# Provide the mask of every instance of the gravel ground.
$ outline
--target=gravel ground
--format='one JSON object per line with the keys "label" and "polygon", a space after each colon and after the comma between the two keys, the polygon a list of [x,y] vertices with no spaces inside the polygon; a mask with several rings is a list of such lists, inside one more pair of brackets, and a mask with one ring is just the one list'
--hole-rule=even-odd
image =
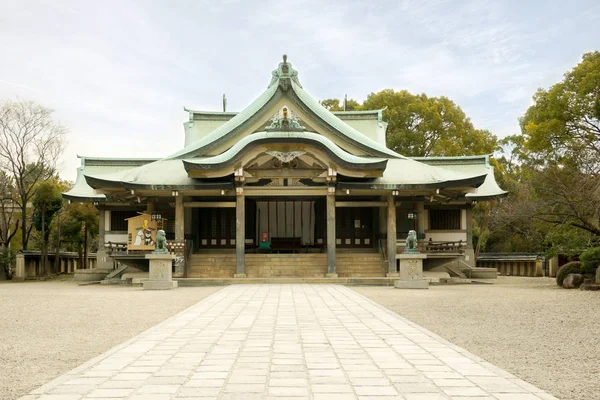
{"label": "gravel ground", "polygon": [[570,399],[585,400],[600,399],[600,292],[559,289],[552,278],[500,277],[493,285],[469,285],[433,286],[428,290],[401,290],[385,287],[358,287],[354,290],[496,365],[564,400]]}
{"label": "gravel ground", "polygon": [[0,400],[14,399],[47,382],[192,305],[221,288],[215,287],[180,288],[172,291],[144,291],[140,288],[98,285],[80,286],[70,281],[50,281],[20,283],[0,282]]}

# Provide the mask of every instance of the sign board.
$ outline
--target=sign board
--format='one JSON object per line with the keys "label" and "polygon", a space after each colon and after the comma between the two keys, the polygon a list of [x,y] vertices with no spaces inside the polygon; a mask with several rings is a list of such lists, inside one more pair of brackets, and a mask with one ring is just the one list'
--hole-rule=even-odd
{"label": "sign board", "polygon": [[157,225],[157,221],[152,221],[151,214],[142,214],[128,219],[128,235],[127,250],[155,250],[156,234],[158,229]]}

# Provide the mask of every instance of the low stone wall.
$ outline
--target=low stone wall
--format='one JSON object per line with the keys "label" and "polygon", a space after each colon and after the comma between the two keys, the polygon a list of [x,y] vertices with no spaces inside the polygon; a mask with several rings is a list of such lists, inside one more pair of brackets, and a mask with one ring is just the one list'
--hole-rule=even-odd
{"label": "low stone wall", "polygon": [[537,254],[521,253],[484,253],[479,255],[477,262],[477,267],[486,268],[495,268],[501,275],[510,276],[518,276],[539,277],[544,276],[544,258]]}
{"label": "low stone wall", "polygon": [[[40,276],[41,260],[41,251],[25,251],[19,252],[16,256],[16,269],[12,280],[19,280],[32,279]],[[60,252],[58,264],[54,270],[60,274],[71,274],[81,267],[79,264],[79,255],[75,252]],[[88,256],[87,269],[93,269],[96,265],[96,254],[91,252]],[[49,252],[48,257],[49,265],[53,265],[55,261],[55,252]]]}

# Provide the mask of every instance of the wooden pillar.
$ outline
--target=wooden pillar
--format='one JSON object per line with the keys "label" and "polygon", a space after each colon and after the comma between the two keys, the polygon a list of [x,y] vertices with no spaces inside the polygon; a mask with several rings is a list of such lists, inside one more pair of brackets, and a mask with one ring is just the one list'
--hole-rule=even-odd
{"label": "wooden pillar", "polygon": [[394,196],[390,193],[387,197],[388,206],[387,209],[387,244],[388,266],[388,276],[398,274],[396,264],[396,210]]}
{"label": "wooden pillar", "polygon": [[327,245],[327,277],[337,277],[336,262],[336,229],[335,188],[330,186],[326,197],[326,201]]}
{"label": "wooden pillar", "polygon": [[184,241],[185,237],[185,221],[183,200],[183,196],[181,194],[175,197],[175,241]]}
{"label": "wooden pillar", "polygon": [[108,230],[110,230],[110,226],[107,227],[106,220],[109,215],[109,211],[105,210],[103,207],[99,207],[99,220],[98,243],[98,248],[95,268],[107,269],[111,269],[112,263],[109,259],[105,248],[105,244],[106,240],[105,233]]}
{"label": "wooden pillar", "polygon": [[239,187],[236,190],[236,272],[234,276],[236,278],[242,278],[246,277],[245,270],[245,197],[243,192],[243,188]]}

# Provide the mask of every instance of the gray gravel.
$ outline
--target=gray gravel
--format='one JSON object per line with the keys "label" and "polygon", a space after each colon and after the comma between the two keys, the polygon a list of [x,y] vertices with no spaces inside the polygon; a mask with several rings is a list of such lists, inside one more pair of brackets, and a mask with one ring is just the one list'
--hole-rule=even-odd
{"label": "gray gravel", "polygon": [[369,298],[498,366],[562,399],[593,400],[600,399],[600,292],[588,292],[557,288],[552,278],[500,277],[493,285],[482,285],[433,286],[428,290],[402,290],[384,287],[359,287],[353,289]]}
{"label": "gray gravel", "polygon": [[0,283],[0,399],[14,399],[66,372],[197,302],[221,288],[215,287],[181,288],[171,291],[144,291],[140,288],[117,286],[79,286],[72,282],[50,281],[52,282]]}

